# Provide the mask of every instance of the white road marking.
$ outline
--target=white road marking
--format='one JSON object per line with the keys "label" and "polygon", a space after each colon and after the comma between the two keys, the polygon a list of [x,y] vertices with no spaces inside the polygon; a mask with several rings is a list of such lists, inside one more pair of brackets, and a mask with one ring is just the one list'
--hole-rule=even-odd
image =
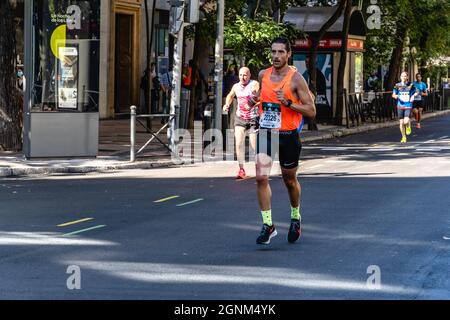
{"label": "white road marking", "polygon": [[392,148],[372,148],[374,149],[369,149],[365,151],[372,152],[382,152],[393,151],[396,149]]}
{"label": "white road marking", "polygon": [[313,169],[324,166],[321,164],[322,165],[317,165],[306,168],[304,169],[307,170]]}
{"label": "white road marking", "polygon": [[434,152],[438,152],[442,150],[442,148],[428,147],[424,147],[422,148],[417,148],[416,151],[423,151]]}
{"label": "white road marking", "polygon": [[355,160],[329,160],[325,161],[325,163],[354,163],[358,161]]}

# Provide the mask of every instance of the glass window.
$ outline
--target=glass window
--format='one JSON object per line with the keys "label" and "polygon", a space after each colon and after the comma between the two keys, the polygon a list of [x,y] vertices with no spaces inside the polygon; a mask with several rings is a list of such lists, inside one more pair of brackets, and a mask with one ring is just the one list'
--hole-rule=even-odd
{"label": "glass window", "polygon": [[354,89],[356,93],[363,92],[363,53],[357,52],[359,53],[355,53],[355,87]]}
{"label": "glass window", "polygon": [[32,112],[98,112],[99,64],[100,16],[100,0],[88,1],[60,0],[34,0],[34,63],[32,87]]}

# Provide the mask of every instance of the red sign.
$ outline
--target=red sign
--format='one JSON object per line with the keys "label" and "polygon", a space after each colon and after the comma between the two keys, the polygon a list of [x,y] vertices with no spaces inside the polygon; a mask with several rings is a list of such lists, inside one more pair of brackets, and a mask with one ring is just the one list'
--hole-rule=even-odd
{"label": "red sign", "polygon": [[[337,49],[341,48],[342,44],[342,40],[340,39],[322,39],[319,43],[318,49]],[[364,41],[362,40],[352,39],[348,39],[348,49],[357,50],[363,50],[364,46]],[[311,39],[300,39],[295,41],[294,47],[296,48],[307,49],[311,48],[312,44],[312,43]]]}
{"label": "red sign", "polygon": [[352,39],[348,39],[348,49],[364,50],[364,42],[362,40]]}

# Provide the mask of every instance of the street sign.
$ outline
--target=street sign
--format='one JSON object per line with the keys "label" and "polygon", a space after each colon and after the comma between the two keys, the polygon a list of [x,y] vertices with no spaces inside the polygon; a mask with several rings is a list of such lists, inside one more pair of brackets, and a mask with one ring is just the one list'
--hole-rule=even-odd
{"label": "street sign", "polygon": [[188,2],[187,10],[186,15],[186,22],[189,23],[198,23],[199,21],[199,10],[201,3],[200,5],[200,0],[187,0]]}
{"label": "street sign", "polygon": [[172,36],[177,37],[181,29],[183,24],[183,20],[181,19],[180,18],[185,8],[181,7],[171,7],[170,9],[169,24],[169,32]]}

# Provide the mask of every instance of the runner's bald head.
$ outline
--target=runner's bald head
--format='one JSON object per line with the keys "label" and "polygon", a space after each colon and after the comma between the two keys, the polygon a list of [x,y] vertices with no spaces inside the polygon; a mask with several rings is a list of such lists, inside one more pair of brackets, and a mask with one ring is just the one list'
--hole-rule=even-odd
{"label": "runner's bald head", "polygon": [[247,67],[241,67],[239,71],[239,78],[240,82],[242,85],[246,85],[249,81],[251,77],[250,69]]}
{"label": "runner's bald head", "polygon": [[247,67],[242,67],[241,69],[240,67],[239,73],[248,73],[246,74],[251,75],[250,69]]}

